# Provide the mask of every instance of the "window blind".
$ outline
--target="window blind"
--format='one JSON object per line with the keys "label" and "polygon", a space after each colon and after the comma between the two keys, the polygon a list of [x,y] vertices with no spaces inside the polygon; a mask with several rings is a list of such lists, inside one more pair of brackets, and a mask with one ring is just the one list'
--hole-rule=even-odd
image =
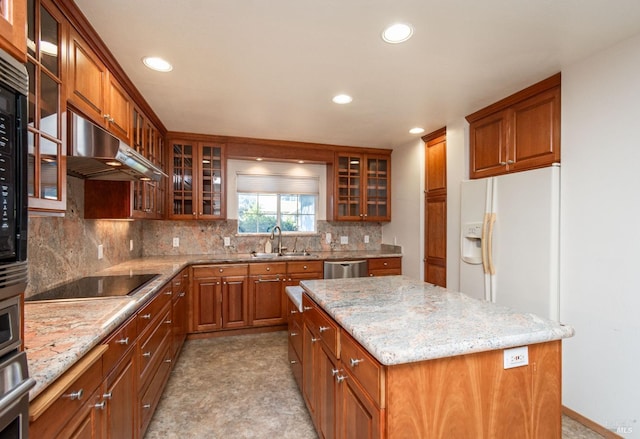
{"label": "window blind", "polygon": [[319,177],[309,176],[295,176],[272,174],[266,175],[237,173],[237,193],[268,193],[291,194],[300,194],[319,195]]}

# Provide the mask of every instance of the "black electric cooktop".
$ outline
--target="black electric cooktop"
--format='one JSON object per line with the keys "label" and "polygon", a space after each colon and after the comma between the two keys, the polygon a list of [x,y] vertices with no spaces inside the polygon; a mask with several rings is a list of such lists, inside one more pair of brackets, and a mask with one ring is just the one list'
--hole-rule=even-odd
{"label": "black electric cooktop", "polygon": [[25,298],[26,301],[62,300],[67,299],[94,298],[131,295],[147,283],[160,274],[134,274],[132,275],[122,275],[100,276],[85,277],[59,286],[50,290]]}

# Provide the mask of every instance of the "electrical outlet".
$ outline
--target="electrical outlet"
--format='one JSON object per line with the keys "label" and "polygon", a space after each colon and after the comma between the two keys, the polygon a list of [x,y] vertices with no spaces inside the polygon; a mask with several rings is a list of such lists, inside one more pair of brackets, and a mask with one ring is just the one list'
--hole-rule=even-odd
{"label": "electrical outlet", "polygon": [[340,244],[343,245],[347,245],[348,243],[348,236],[340,236]]}
{"label": "electrical outlet", "polygon": [[179,246],[179,237],[173,237],[173,242],[172,244],[174,248],[180,247]]}
{"label": "electrical outlet", "polygon": [[134,241],[131,239],[129,243],[130,244],[129,246],[129,250],[132,251],[133,251],[134,245]]}
{"label": "electrical outlet", "polygon": [[100,244],[98,246],[98,260],[103,259],[104,255],[103,246],[104,245]]}
{"label": "electrical outlet", "polygon": [[229,247],[231,244],[230,237],[224,237],[224,245],[225,247]]}
{"label": "electrical outlet", "polygon": [[369,235],[364,235],[364,242],[365,244],[369,243]]}
{"label": "electrical outlet", "polygon": [[325,241],[328,245],[329,244],[332,242],[332,237],[331,233],[326,233],[325,236]]}
{"label": "electrical outlet", "polygon": [[513,348],[504,350],[504,369],[506,369],[528,365],[528,346],[523,346],[521,347]]}

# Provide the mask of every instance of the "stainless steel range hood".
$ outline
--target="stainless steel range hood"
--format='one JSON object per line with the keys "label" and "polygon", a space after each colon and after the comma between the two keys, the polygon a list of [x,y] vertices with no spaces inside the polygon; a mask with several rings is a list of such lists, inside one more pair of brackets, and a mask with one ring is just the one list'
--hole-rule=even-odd
{"label": "stainless steel range hood", "polygon": [[71,120],[71,147],[67,159],[67,173],[73,176],[89,179],[104,180],[159,180],[163,176],[168,177],[162,170],[122,141],[97,125],[73,112],[69,112]]}

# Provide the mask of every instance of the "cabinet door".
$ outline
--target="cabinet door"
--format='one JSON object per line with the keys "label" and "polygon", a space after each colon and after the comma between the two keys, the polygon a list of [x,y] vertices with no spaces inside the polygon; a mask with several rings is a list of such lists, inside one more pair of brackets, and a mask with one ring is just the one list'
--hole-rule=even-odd
{"label": "cabinet door", "polygon": [[339,396],[340,400],[337,427],[337,438],[342,439],[358,438],[361,439],[379,439],[382,434],[381,415],[380,411],[366,394],[352,378],[349,374],[345,374],[346,378],[340,383]]}
{"label": "cabinet door", "polygon": [[176,361],[187,334],[187,299],[185,291],[176,291],[177,297],[172,306],[172,319],[173,323],[172,330],[172,353],[173,361]]}
{"label": "cabinet door", "polygon": [[248,286],[248,276],[228,276],[223,278],[222,299],[222,327],[226,329],[246,327],[249,326]]}
{"label": "cabinet door", "polygon": [[27,49],[25,32],[27,20],[27,2],[23,0],[4,0],[1,2],[0,15],[0,46],[22,63],[26,62],[26,55]]}
{"label": "cabinet door", "polygon": [[135,425],[135,415],[134,410],[136,398],[136,374],[134,360],[134,350],[130,350],[119,367],[107,378],[107,389],[104,395],[106,402],[106,414],[107,438],[114,438],[123,439],[134,438],[136,430]]}
{"label": "cabinet door", "polygon": [[208,278],[202,279],[195,278],[193,292],[193,311],[192,332],[217,330],[222,328],[222,311],[221,307],[222,295],[222,287],[220,278]]}
{"label": "cabinet door", "polygon": [[469,128],[470,144],[470,156],[471,178],[480,178],[500,174],[506,171],[507,159],[507,146],[509,131],[507,109],[490,115],[472,123]]}
{"label": "cabinet door", "polygon": [[251,320],[253,326],[259,326],[278,325],[286,323],[286,305],[283,278],[279,275],[251,276]]}
{"label": "cabinet door", "polygon": [[106,111],[105,91],[107,87],[108,75],[106,67],[88,45],[72,28],[69,41],[68,101],[99,124],[104,126]]}
{"label": "cabinet door", "polygon": [[336,156],[336,172],[335,211],[338,220],[351,221],[361,220],[363,216],[361,187],[362,185],[362,165],[363,157],[358,154],[344,154],[338,153]]}
{"label": "cabinet door", "polygon": [[556,87],[519,103],[513,106],[512,122],[513,126],[513,145],[508,154],[507,161],[509,171],[518,171],[547,165],[560,161],[560,88]]}
{"label": "cabinet door", "polygon": [[200,189],[198,194],[200,198],[198,217],[205,219],[224,219],[226,215],[224,207],[224,168],[223,149],[222,145],[203,144],[199,145],[200,158],[197,163],[200,165],[199,182]]}
{"label": "cabinet door", "polygon": [[33,211],[66,212],[66,170],[64,164],[67,146],[63,142],[63,117],[66,107],[66,98],[63,94],[63,80],[67,58],[66,51],[53,51],[43,45],[46,41],[56,47],[66,47],[68,25],[64,17],[57,8],[47,0],[42,1],[16,2],[16,7],[23,7],[28,4],[28,56],[26,65],[29,78],[28,117],[28,134],[27,138],[28,156],[27,172],[28,176],[27,185],[29,200],[29,209]]}
{"label": "cabinet door", "polygon": [[368,155],[364,157],[366,191],[364,191],[365,200],[364,203],[366,207],[363,213],[363,219],[370,221],[390,221],[391,217],[390,195],[391,191],[390,185],[391,179],[390,159],[386,156],[374,156]]}
{"label": "cabinet door", "polygon": [[338,362],[322,343],[319,343],[317,373],[317,398],[317,407],[318,427],[320,431],[320,436],[326,439],[332,439],[336,437],[336,413],[337,391],[337,384],[336,377],[341,376],[341,369],[337,366]]}
{"label": "cabinet door", "polygon": [[108,105],[107,112],[104,117],[107,123],[107,128],[115,135],[122,139],[127,143],[131,143],[131,102],[127,94],[121,86],[110,74],[107,83],[107,95],[106,97]]}
{"label": "cabinet door", "polygon": [[172,150],[171,175],[172,180],[171,184],[170,195],[169,217],[173,219],[192,219],[196,218],[198,200],[196,199],[197,189],[197,183],[194,179],[195,172],[197,171],[195,154],[197,145],[192,142],[175,140],[170,143]]}
{"label": "cabinet door", "polygon": [[303,332],[303,369],[302,392],[304,399],[314,424],[318,428],[316,417],[317,407],[317,369],[319,362],[319,344],[320,338],[312,330],[308,324],[304,323],[302,328]]}

